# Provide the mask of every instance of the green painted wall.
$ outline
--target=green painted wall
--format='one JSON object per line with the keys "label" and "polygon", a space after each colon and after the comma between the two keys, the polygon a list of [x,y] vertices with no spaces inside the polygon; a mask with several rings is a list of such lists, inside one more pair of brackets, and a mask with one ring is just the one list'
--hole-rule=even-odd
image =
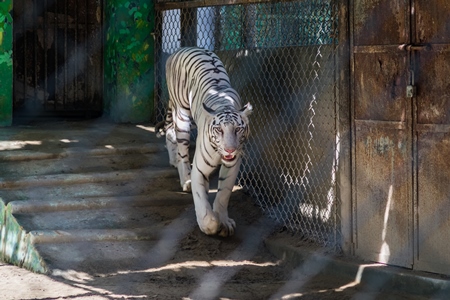
{"label": "green painted wall", "polygon": [[154,30],[154,22],[155,18],[153,1],[143,0],[107,0],[105,6],[105,22],[106,26],[105,41],[105,68],[104,113],[116,122],[129,122],[133,123],[152,120],[153,115],[154,79],[154,41],[151,34]]}
{"label": "green painted wall", "polygon": [[12,48],[12,19],[11,15],[12,11],[12,0],[4,0],[0,2],[0,126],[9,126],[12,122],[12,104],[13,82],[12,83],[13,73]]}

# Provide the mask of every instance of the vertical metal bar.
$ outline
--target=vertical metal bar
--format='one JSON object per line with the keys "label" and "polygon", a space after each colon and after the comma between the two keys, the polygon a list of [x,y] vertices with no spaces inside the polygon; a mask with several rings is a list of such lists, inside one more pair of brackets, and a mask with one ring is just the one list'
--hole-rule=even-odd
{"label": "vertical metal bar", "polygon": [[67,10],[68,5],[68,1],[67,0],[63,2],[64,6],[64,67],[63,65],[64,71],[64,85],[63,106],[63,110],[67,109],[68,101],[68,70],[70,67],[70,59],[68,56],[68,8]]}
{"label": "vertical metal bar", "polygon": [[74,1],[75,9],[75,16],[74,23],[75,21],[74,44],[74,54],[75,58],[74,75],[74,101],[77,101],[79,96],[78,93],[78,78],[79,68],[78,64],[79,60],[78,43],[79,43],[78,39],[79,31],[79,21],[78,23],[79,10],[78,1]]}
{"label": "vertical metal bar", "polygon": [[163,11],[155,9],[155,27],[153,35],[155,46],[155,82],[154,91],[155,89],[154,98],[154,122],[156,123],[163,120],[160,111],[162,94],[161,73],[162,73],[161,69],[162,41],[162,29],[163,15]]}
{"label": "vertical metal bar", "polygon": [[103,105],[102,101],[104,96],[103,92],[104,80],[104,62],[103,58],[104,48],[104,8],[105,2],[102,0],[100,0],[100,25],[99,23],[100,28],[99,30],[101,50],[100,63],[100,76],[96,76],[100,79],[98,79],[98,84],[97,88],[98,88],[100,94],[98,99],[99,103],[97,103],[98,107],[98,108],[101,112]]}
{"label": "vertical metal bar", "polygon": [[47,11],[48,7],[48,0],[44,0],[43,17],[43,31],[44,47],[43,45],[44,51],[44,88],[43,86],[44,92],[44,103],[45,109],[48,105],[47,101],[50,100],[46,97],[48,89],[48,60],[47,51],[48,47],[47,42],[48,28],[48,15]]}
{"label": "vertical metal bar", "polygon": [[222,37],[221,20],[221,16],[220,12],[222,8],[222,6],[216,6],[218,7],[214,7],[214,24],[215,22],[214,29],[214,49],[217,50],[222,50],[221,47]]}
{"label": "vertical metal bar", "polygon": [[17,67],[16,59],[17,51],[17,44],[18,40],[17,29],[17,25],[18,24],[14,23],[16,18],[14,18],[13,21],[13,27],[12,31],[13,37],[13,41],[12,48],[13,52],[12,56],[13,62],[13,91],[12,95],[13,107],[13,109],[16,103],[16,98],[17,96],[15,91],[17,87],[16,87]]}
{"label": "vertical metal bar", "polygon": [[23,77],[24,75],[23,82],[23,101],[24,101],[23,105],[25,106],[27,101],[26,97],[27,93],[27,85],[26,85],[28,74],[27,69],[28,71],[27,64],[27,34],[26,36],[27,30],[26,26],[25,7],[25,0],[22,0],[23,13],[22,20],[22,24],[23,44],[23,62],[24,68]]}
{"label": "vertical metal bar", "polygon": [[196,33],[197,25],[197,8],[184,8],[180,9],[181,44],[181,47],[192,46],[196,46],[197,42],[197,31]]}
{"label": "vertical metal bar", "polygon": [[247,49],[251,49],[255,48],[256,44],[255,36],[256,26],[255,24],[256,20],[256,6],[254,5],[245,5],[244,8],[244,25],[243,23],[244,31],[244,47]]}
{"label": "vertical metal bar", "polygon": [[352,240],[351,221],[352,217],[351,210],[352,201],[351,196],[351,161],[350,157],[351,149],[350,123],[349,80],[350,75],[349,54],[349,8],[348,0],[334,0],[331,16],[333,21],[333,30],[332,43],[336,45],[335,63],[336,73],[335,71],[336,93],[336,112],[337,120],[336,127],[339,140],[339,151],[337,154],[336,175],[336,195],[339,200],[336,205],[337,225],[339,229],[339,235],[336,243],[345,254],[353,254]]}
{"label": "vertical metal bar", "polygon": [[85,16],[85,37],[84,44],[85,48],[84,59],[84,68],[85,72],[82,72],[85,74],[84,83],[85,81],[84,88],[84,99],[85,105],[89,103],[91,101],[88,101],[90,97],[89,93],[88,95],[89,89],[88,90],[89,82],[89,74],[88,70],[89,54],[88,44],[89,24],[89,16],[88,12],[89,4],[90,0],[85,0],[85,12],[84,10]]}
{"label": "vertical metal bar", "polygon": [[[349,89],[350,122],[350,127],[352,130],[350,131],[351,139],[351,177],[351,196],[352,200],[351,207],[351,238],[352,242],[350,251],[352,255],[354,255],[357,247],[357,220],[356,193],[357,195],[356,186],[356,138],[356,130],[357,130],[355,122],[355,93],[354,89]],[[355,70],[355,61],[354,63],[355,56],[354,49],[355,43],[354,38],[355,30],[354,26],[355,22],[354,16],[355,12],[354,9],[356,0],[348,0],[349,28],[349,46],[350,68],[350,75],[349,86],[355,86],[355,80],[354,76]]]}
{"label": "vertical metal bar", "polygon": [[[418,149],[417,112],[417,97],[413,97],[410,99],[411,107],[411,127],[412,159],[412,185],[411,189],[412,197],[409,198],[412,199],[413,231],[412,245],[413,253],[413,265],[417,265],[417,261],[419,260],[419,249],[420,245],[419,234],[419,196],[418,198],[419,188],[418,175],[419,169],[418,163],[419,161]],[[410,44],[420,42],[417,38],[417,21],[416,1],[410,0],[409,3],[409,20],[410,25],[409,42]],[[410,65],[410,70],[417,73],[418,61],[418,52],[411,51],[407,54]]]}
{"label": "vertical metal bar", "polygon": [[37,7],[36,9],[37,4],[35,0],[32,5],[33,5],[32,9],[33,9],[32,13],[33,17],[32,24],[32,32],[34,33],[33,44],[33,85],[34,83],[33,95],[34,99],[33,100],[33,109],[34,109],[39,105],[38,101],[37,86],[38,88],[37,79],[38,75],[37,72],[38,68],[37,66],[39,62],[38,61],[37,50],[38,52],[38,36],[37,11]]}
{"label": "vertical metal bar", "polygon": [[54,78],[54,107],[55,111],[57,108],[57,104],[59,100],[58,85],[58,34],[59,36],[58,29],[58,0],[55,0],[54,5],[54,30],[55,38],[54,36],[55,54],[54,60],[55,59],[54,65],[55,63]]}

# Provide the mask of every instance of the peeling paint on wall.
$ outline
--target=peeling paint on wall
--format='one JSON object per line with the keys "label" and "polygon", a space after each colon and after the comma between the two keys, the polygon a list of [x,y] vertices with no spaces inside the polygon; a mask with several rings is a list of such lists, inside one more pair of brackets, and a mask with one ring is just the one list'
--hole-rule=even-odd
{"label": "peeling paint on wall", "polygon": [[107,2],[105,6],[106,33],[105,38],[105,97],[104,101],[105,105],[104,111],[116,122],[135,122],[148,121],[152,118],[153,112],[154,70],[154,42],[152,34],[154,30],[154,5],[152,1],[134,0],[113,0]]}
{"label": "peeling paint on wall", "polygon": [[0,88],[0,126],[9,126],[12,122],[12,97],[13,89],[12,78],[13,74],[12,53],[12,19],[11,15],[12,9],[12,0],[5,0],[0,3]]}

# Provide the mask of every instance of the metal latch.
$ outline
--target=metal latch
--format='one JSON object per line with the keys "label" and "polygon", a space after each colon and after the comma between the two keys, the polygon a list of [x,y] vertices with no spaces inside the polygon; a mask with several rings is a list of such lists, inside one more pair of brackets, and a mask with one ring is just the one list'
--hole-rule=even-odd
{"label": "metal latch", "polygon": [[413,98],[415,96],[416,92],[416,87],[413,85],[407,85],[406,90],[406,97],[409,98]]}
{"label": "metal latch", "polygon": [[416,88],[414,84],[414,72],[415,71],[411,70],[409,72],[409,83],[406,87],[406,97],[409,98],[413,98],[416,94]]}

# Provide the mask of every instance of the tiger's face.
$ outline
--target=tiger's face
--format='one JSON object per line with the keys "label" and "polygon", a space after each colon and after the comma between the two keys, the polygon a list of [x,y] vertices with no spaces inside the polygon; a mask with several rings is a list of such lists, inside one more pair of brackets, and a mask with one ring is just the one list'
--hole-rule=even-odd
{"label": "tiger's face", "polygon": [[215,114],[212,119],[210,125],[210,141],[214,148],[220,155],[222,164],[226,166],[233,166],[239,157],[243,147],[244,143],[248,137],[249,133],[249,123],[248,116],[251,112],[252,108],[250,104],[247,104],[242,111],[225,111]]}

